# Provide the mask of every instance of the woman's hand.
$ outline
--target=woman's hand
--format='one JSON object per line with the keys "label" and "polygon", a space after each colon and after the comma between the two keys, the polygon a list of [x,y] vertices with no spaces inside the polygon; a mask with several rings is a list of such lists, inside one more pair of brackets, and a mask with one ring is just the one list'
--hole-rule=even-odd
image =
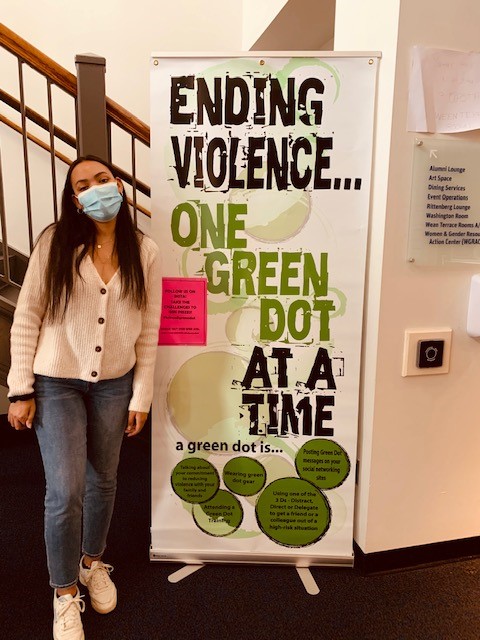
{"label": "woman's hand", "polygon": [[128,438],[139,434],[143,427],[148,416],[148,413],[129,411],[128,425],[126,431]]}
{"label": "woman's hand", "polygon": [[35,400],[33,399],[23,401],[19,400],[10,404],[8,412],[8,421],[13,428],[17,430],[31,429],[36,410]]}

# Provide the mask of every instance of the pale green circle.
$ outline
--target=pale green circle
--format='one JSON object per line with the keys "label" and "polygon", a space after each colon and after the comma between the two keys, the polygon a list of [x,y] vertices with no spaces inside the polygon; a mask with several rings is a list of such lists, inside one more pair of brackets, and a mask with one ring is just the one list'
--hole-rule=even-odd
{"label": "pale green circle", "polygon": [[225,323],[225,333],[230,343],[238,348],[243,348],[248,349],[251,353],[251,345],[259,342],[260,332],[260,307],[256,306],[246,306],[232,312],[228,317]]}
{"label": "pale green circle", "polygon": [[243,519],[243,510],[241,505],[237,498],[230,492],[220,489],[211,500],[193,506],[192,513],[195,523],[203,532],[216,537],[220,537],[230,535],[240,527]]}
{"label": "pale green circle", "polygon": [[328,501],[321,491],[309,482],[299,478],[280,478],[268,485],[258,498],[255,509],[257,521],[260,528],[270,539],[281,545],[289,547],[304,547],[315,543],[324,536],[329,527],[331,519],[331,509]]}
{"label": "pale green circle", "polygon": [[244,456],[241,456],[230,459],[223,469],[223,479],[224,483],[229,490],[236,494],[244,496],[251,496],[256,494],[264,487],[266,480],[266,473],[264,468],[257,460]]}
{"label": "pale green circle", "polygon": [[215,467],[209,462],[200,458],[186,458],[178,463],[172,471],[171,480],[171,484],[174,491],[181,499],[189,503],[202,503],[209,500],[217,493],[220,483],[219,475]]}
{"label": "pale green circle", "polygon": [[183,363],[170,382],[167,394],[167,406],[173,425],[188,441],[218,446],[215,453],[227,453],[237,441],[252,442],[257,438],[245,433],[245,426],[240,417],[241,393],[240,383],[243,379],[246,371],[246,361],[240,357],[221,351],[213,351],[200,353]]}
{"label": "pale green circle", "polygon": [[[258,462],[262,465],[266,472],[266,476],[269,483],[270,483],[279,478],[294,476],[296,471],[292,463],[291,463],[285,458],[279,455],[268,454],[266,455],[262,455],[257,458]],[[253,506],[255,506],[256,500],[256,496],[246,496],[245,499]]]}
{"label": "pale green circle", "polygon": [[246,234],[260,241],[271,243],[286,241],[296,235],[305,225],[309,219],[311,208],[310,194],[302,190],[290,189],[285,191],[271,190],[250,190],[234,189],[229,192],[229,202],[248,202],[248,216],[245,227]]}
{"label": "pale green circle", "polygon": [[343,484],[350,471],[350,462],[347,452],[337,443],[328,439],[315,439],[307,442],[299,449],[296,456],[295,463],[298,475],[321,489],[333,489]]}

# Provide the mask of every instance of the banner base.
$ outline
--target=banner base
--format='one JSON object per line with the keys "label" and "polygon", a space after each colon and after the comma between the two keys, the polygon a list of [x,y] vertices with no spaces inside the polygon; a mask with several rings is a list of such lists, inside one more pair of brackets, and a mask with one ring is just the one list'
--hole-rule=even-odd
{"label": "banner base", "polygon": [[[320,590],[309,568],[305,567],[296,567],[297,572],[306,591],[310,595],[319,595]],[[204,564],[188,564],[168,576],[168,581],[173,584],[175,584],[188,577],[204,567]]]}
{"label": "banner base", "polygon": [[305,589],[309,595],[319,595],[320,590],[313,576],[308,568],[297,567],[297,572],[300,578]]}
{"label": "banner base", "polygon": [[188,566],[200,567],[207,563],[242,564],[269,564],[294,566],[298,569],[307,568],[315,566],[332,567],[353,567],[354,559],[353,554],[348,556],[301,556],[293,554],[273,556],[269,554],[218,552],[213,551],[196,553],[191,550],[175,550],[167,553],[163,550],[151,547],[149,556],[151,561],[158,562],[170,562],[183,563]]}
{"label": "banner base", "polygon": [[190,564],[191,565],[186,565],[168,576],[168,581],[175,584],[186,578],[205,566],[204,564],[200,564],[196,565]]}

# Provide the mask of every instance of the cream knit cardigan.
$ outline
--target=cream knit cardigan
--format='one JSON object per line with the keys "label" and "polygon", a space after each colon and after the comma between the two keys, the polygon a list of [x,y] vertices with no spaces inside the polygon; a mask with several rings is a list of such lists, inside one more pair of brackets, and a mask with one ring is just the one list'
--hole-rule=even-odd
{"label": "cream knit cardigan", "polygon": [[86,256],[80,266],[80,278],[76,278],[71,298],[64,319],[51,323],[44,321],[46,306],[43,277],[45,273],[53,229],[43,234],[32,253],[14,316],[11,332],[11,368],[8,376],[9,396],[15,396],[33,393],[34,374],[54,377],[79,379],[93,383],[106,379],[121,377],[134,367],[133,390],[129,410],[148,413],[153,395],[153,380],[160,315],[161,284],[159,251],[157,246],[148,236],[143,236],[141,242],[141,256],[147,295],[147,309],[142,311],[135,307],[130,300],[121,297],[121,278],[118,270],[107,285],[102,281],[90,256]]}

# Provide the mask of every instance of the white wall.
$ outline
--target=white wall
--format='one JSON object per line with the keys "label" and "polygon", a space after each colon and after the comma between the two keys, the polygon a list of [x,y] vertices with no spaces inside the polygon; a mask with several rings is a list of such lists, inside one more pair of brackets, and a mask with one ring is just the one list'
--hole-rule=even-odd
{"label": "white wall", "polygon": [[[480,345],[465,335],[465,318],[470,275],[477,270],[471,267],[418,268],[405,262],[413,135],[405,131],[409,48],[415,43],[466,50],[478,50],[479,0],[457,0],[454,12],[448,0],[362,0],[337,0],[335,42],[336,50],[382,51],[379,78],[365,327],[360,453],[361,462],[356,521],[356,540],[366,553],[479,535],[480,431],[477,426],[477,387],[480,376]],[[2,22],[73,72],[76,53],[94,52],[107,58],[107,94],[142,119],[149,122],[148,61],[151,50],[233,50],[241,48],[241,4],[235,0],[217,0],[202,4],[193,0],[178,0],[174,3],[142,0],[132,9],[131,3],[121,0],[100,3],[87,0],[75,8],[61,0],[44,0],[40,9],[34,0],[23,0],[2,5]],[[405,379],[400,376],[404,330],[418,326],[450,326],[454,330],[451,371],[448,375]],[[477,139],[477,133],[464,136]]]}
{"label": "white wall", "polygon": [[85,0],[74,5],[63,0],[42,0],[40,6],[37,0],[20,0],[2,3],[1,19],[4,24],[71,72],[75,74],[75,54],[94,53],[107,59],[106,87],[108,96],[145,122],[149,123],[149,59],[152,51],[200,51],[239,50],[241,46],[241,29],[242,3],[235,0],[210,0],[206,2],[187,0],[139,0],[132,5],[131,0]]}
{"label": "white wall", "polygon": [[251,49],[252,46],[263,33],[265,25],[269,25],[273,21],[275,17],[288,2],[288,0],[269,0],[266,2],[258,2],[258,0],[243,0],[242,39],[242,45],[241,49],[246,51]]}
{"label": "white wall", "polygon": [[[3,24],[72,73],[76,74],[75,55],[83,53],[93,53],[106,58],[106,91],[108,96],[148,124],[150,120],[149,108],[149,60],[152,52],[171,51],[239,51],[253,39],[257,38],[288,0],[210,0],[204,3],[193,0],[139,0],[133,7],[129,0],[85,0],[75,8],[63,0],[42,0],[40,11],[37,0],[19,0],[3,3],[0,17]],[[16,159],[4,164],[5,198],[10,221],[9,244],[21,252],[28,253],[29,245],[26,227],[24,188],[17,189],[17,180],[24,184],[23,153],[20,136],[0,123],[0,138],[3,158]],[[53,219],[48,155],[29,142],[33,202],[35,222],[34,237]],[[46,88],[41,78],[27,67],[24,72],[27,104],[47,118]],[[75,128],[74,101],[53,88],[53,111],[56,124],[74,136]],[[16,59],[0,50],[0,75],[2,88],[19,99],[18,90]],[[130,138],[115,128],[112,134],[113,156],[116,162],[128,170],[130,166]],[[137,177],[150,185],[149,151],[140,144],[137,148]],[[59,173],[58,196],[61,191],[66,172],[64,164],[58,163]],[[2,111],[20,125],[19,115],[2,106]],[[47,135],[30,124],[28,129],[40,138],[48,139]],[[60,143],[59,150],[72,159],[76,153]],[[148,208],[150,203],[139,194],[139,202]],[[139,223],[147,231],[148,224]],[[36,17],[26,20],[26,16]]]}
{"label": "white wall", "polygon": [[[380,62],[377,89],[376,128],[374,147],[369,244],[367,255],[367,274],[365,302],[362,391],[360,401],[361,418],[360,422],[359,449],[360,470],[355,523],[355,538],[365,552],[369,502],[369,488],[375,405],[375,390],[380,293],[382,270],[390,143],[390,134],[392,115],[398,22],[399,0],[392,0],[388,3],[380,3],[376,0],[367,0],[361,4],[353,0],[337,0],[335,18],[335,50],[379,51],[383,55]],[[372,24],[371,15],[378,17]]]}
{"label": "white wall", "polygon": [[[454,12],[448,0],[403,0],[387,3],[375,0],[359,3],[354,0],[337,0],[336,49],[377,48],[383,51],[380,73],[376,151],[367,309],[360,456],[361,461],[356,523],[356,539],[364,552],[373,552],[480,535],[480,441],[478,395],[480,376],[480,344],[467,336],[465,330],[470,276],[480,268],[472,266],[417,267],[405,261],[409,212],[414,134],[406,131],[406,117],[410,51],[413,44],[462,50],[479,50],[478,31],[480,8],[477,0],[457,0]],[[451,369],[448,375],[401,378],[404,331],[409,328],[450,326],[453,330]],[[479,141],[479,132],[471,132],[460,137]],[[395,25],[400,7],[398,31]]]}
{"label": "white wall", "polygon": [[[261,32],[257,29],[257,38],[251,41],[249,48],[256,51],[308,51],[331,50],[333,46],[334,18],[335,14],[335,0],[288,0],[276,17],[272,16],[272,20],[267,29]],[[250,19],[258,12],[257,8],[255,12],[251,12]],[[258,4],[256,0],[248,0],[256,5]]]}
{"label": "white wall", "polygon": [[[132,12],[132,3],[127,0],[85,0],[75,7],[62,0],[42,0],[40,11],[37,0],[21,0],[2,4],[1,19],[3,24],[72,73],[76,73],[75,56],[82,53],[94,53],[106,58],[106,94],[148,124],[149,120],[149,60],[152,51],[173,50],[196,51],[240,50],[242,34],[242,3],[235,0],[211,0],[207,3],[184,0],[138,0]],[[20,136],[0,124],[0,138],[3,158],[16,158],[7,164],[4,159],[5,198],[10,221],[16,221],[9,227],[9,244],[20,251],[28,253],[28,237],[26,233],[24,187],[17,188],[17,181],[24,183],[22,146]],[[51,194],[49,179],[49,161],[46,153],[30,143],[31,155],[32,202],[36,221],[35,234],[53,219]],[[27,68],[25,78],[27,104],[47,116],[46,90],[40,79]],[[54,90],[54,115],[56,123],[73,135],[75,121],[73,100],[67,99]],[[0,76],[3,88],[18,97],[17,72],[13,57],[0,52]],[[128,137],[117,130],[113,135],[114,158],[126,158],[120,164],[128,168],[130,159],[130,143]],[[138,178],[150,184],[148,152],[139,144],[137,162]],[[58,193],[62,189],[66,166],[59,164],[60,175]],[[73,159],[75,152],[61,146],[60,150]],[[12,111],[8,116],[18,123],[19,117]],[[30,124],[30,130],[44,138]]]}

